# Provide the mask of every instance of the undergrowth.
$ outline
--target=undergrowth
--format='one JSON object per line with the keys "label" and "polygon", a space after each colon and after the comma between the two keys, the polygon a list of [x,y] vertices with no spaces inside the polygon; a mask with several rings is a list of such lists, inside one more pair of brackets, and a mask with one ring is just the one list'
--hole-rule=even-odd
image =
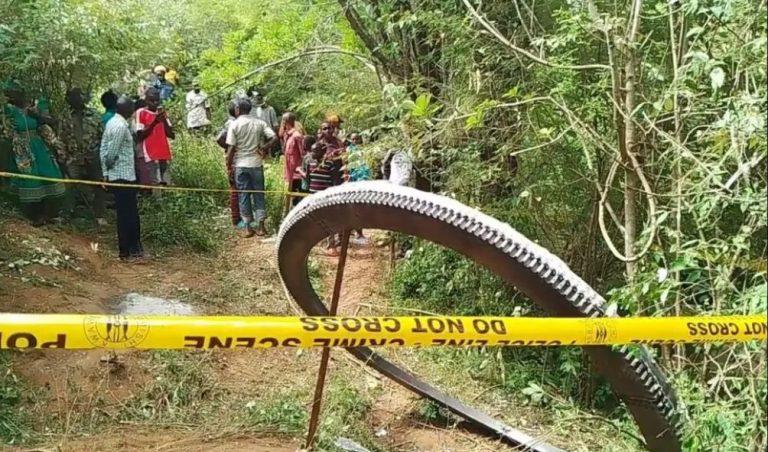
{"label": "undergrowth", "polygon": [[26,413],[22,408],[23,396],[25,389],[22,383],[12,371],[10,365],[9,352],[4,351],[0,353],[0,439],[5,444],[15,444],[23,442],[29,439],[31,435],[31,421]]}
{"label": "undergrowth", "polygon": [[[572,347],[544,348],[491,348],[480,349],[426,349],[415,352],[423,360],[440,369],[433,374],[444,378],[453,373],[464,376],[462,381],[444,382],[447,387],[495,388],[501,398],[532,406],[539,406],[555,412],[575,412],[577,417],[594,418],[627,434],[631,444],[641,444],[633,439],[638,433],[630,416],[608,385],[594,373],[581,349]],[[765,443],[766,384],[765,377],[765,345],[757,343],[745,345],[693,345],[685,347],[689,361],[681,368],[674,368],[657,349],[650,350],[663,366],[678,394],[685,419],[683,432],[686,450],[759,450]],[[499,278],[456,253],[436,245],[416,240],[406,258],[399,261],[390,287],[394,308],[418,309],[437,314],[464,315],[507,315],[518,316],[541,315],[541,311]],[[765,310],[764,288],[760,296],[747,291],[739,295],[739,306],[750,305],[750,312]],[[440,417],[434,409],[427,407],[423,415],[427,420]],[[547,422],[554,429],[564,428],[556,416]],[[638,293],[631,298],[642,300],[643,295]]]}
{"label": "undergrowth", "polygon": [[143,421],[158,424],[205,422],[207,418],[214,416],[215,409],[219,404],[222,394],[216,383],[216,380],[211,368],[211,359],[209,354],[163,350],[151,352],[150,373],[154,376],[154,380],[130,401],[123,410],[121,417],[127,420]]}

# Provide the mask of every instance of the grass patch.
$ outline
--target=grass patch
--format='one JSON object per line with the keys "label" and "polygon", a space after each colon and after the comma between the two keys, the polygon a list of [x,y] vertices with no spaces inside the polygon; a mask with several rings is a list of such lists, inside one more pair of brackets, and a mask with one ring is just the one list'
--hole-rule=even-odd
{"label": "grass patch", "polygon": [[347,438],[358,442],[372,451],[382,450],[375,442],[370,427],[366,422],[366,417],[372,405],[372,400],[362,391],[351,384],[349,378],[340,374],[331,378],[326,389],[326,395],[319,429],[318,446],[321,450],[336,450],[340,449],[335,444],[338,438]]}
{"label": "grass patch", "polygon": [[148,386],[144,392],[138,395],[127,404],[121,417],[126,420],[152,421],[162,423],[174,423],[178,422],[191,423],[205,422],[207,418],[217,418],[214,410],[218,405],[221,392],[217,386],[215,376],[211,369],[211,359],[209,354],[162,350],[153,352],[151,356],[151,374],[156,376],[153,383]]}
{"label": "grass patch", "polygon": [[216,203],[215,198],[201,194],[177,193],[169,192],[164,194],[159,198],[147,198],[141,201],[141,219],[143,240],[152,245],[154,249],[178,247],[204,253],[210,253],[218,250],[227,234],[228,228],[224,220],[227,216],[222,207]]}
{"label": "grass patch", "polygon": [[247,402],[246,407],[246,420],[248,425],[256,428],[288,434],[297,434],[302,432],[307,428],[308,422],[307,408],[303,402],[310,398],[306,394],[295,391],[289,391],[271,397],[267,400],[258,402]]}
{"label": "grass patch", "polygon": [[17,444],[25,442],[31,438],[31,423],[29,417],[22,408],[23,396],[25,389],[22,383],[14,373],[10,370],[10,360],[8,352],[4,351],[0,353],[0,439],[5,444]]}

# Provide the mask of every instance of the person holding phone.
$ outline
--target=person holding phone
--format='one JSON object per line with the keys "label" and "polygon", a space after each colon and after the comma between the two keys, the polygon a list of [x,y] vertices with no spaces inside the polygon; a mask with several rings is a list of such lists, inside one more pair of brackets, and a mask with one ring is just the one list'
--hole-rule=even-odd
{"label": "person holding phone", "polygon": [[148,167],[150,180],[141,182],[145,184],[156,185],[167,185],[171,184],[170,173],[170,164],[172,156],[169,140],[175,138],[174,130],[161,104],[160,93],[158,89],[152,87],[146,90],[145,99],[146,107],[139,109],[136,113],[136,137],[142,152],[142,156]]}

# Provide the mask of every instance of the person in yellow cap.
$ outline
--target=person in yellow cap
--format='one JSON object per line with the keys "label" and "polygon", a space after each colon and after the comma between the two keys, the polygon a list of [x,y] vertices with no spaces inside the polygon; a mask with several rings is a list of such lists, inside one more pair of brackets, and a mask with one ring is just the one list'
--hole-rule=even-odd
{"label": "person in yellow cap", "polygon": [[345,131],[341,128],[341,124],[345,121],[337,114],[327,114],[326,117],[326,122],[332,126],[334,130],[334,136],[343,142],[346,135]]}
{"label": "person in yellow cap", "polygon": [[172,85],[177,86],[178,86],[179,78],[179,74],[173,69],[169,69],[166,74],[166,80],[168,80]]}
{"label": "person in yellow cap", "polygon": [[167,71],[166,67],[161,65],[157,65],[153,70],[154,76],[155,74],[155,79],[151,85],[159,90],[160,94],[160,100],[165,101],[171,98],[174,90],[174,86],[168,81],[166,77]]}

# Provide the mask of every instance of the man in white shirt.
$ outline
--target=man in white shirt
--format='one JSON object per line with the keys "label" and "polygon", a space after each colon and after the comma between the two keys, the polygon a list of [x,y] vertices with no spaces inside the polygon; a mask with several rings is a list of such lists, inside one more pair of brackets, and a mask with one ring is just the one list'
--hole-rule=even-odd
{"label": "man in white shirt", "polygon": [[[405,150],[390,150],[384,161],[385,163],[389,162],[388,181],[394,184],[404,186],[413,186],[413,159],[409,152]],[[382,169],[383,174],[387,174],[387,172]]]}
{"label": "man in white shirt", "polygon": [[210,125],[210,107],[206,93],[201,90],[198,82],[193,83],[193,89],[188,92],[186,96],[187,126],[190,131],[199,131]]}
{"label": "man in white shirt", "polygon": [[[251,113],[251,115],[263,121],[274,131],[279,131],[279,124],[276,112],[274,108],[266,103],[264,96],[251,88],[250,98],[253,106]],[[267,151],[273,156],[277,156],[280,152],[280,148],[278,144]]]}
{"label": "man in white shirt", "polygon": [[265,122],[251,115],[251,101],[241,98],[236,101],[237,105],[235,109],[236,118],[228,128],[226,142],[228,148],[227,155],[227,171],[234,171],[235,184],[238,190],[250,190],[261,191],[256,193],[239,192],[239,205],[240,215],[246,226],[246,237],[267,235],[264,223],[265,217],[265,206],[263,160],[267,152],[277,141],[277,135]]}

